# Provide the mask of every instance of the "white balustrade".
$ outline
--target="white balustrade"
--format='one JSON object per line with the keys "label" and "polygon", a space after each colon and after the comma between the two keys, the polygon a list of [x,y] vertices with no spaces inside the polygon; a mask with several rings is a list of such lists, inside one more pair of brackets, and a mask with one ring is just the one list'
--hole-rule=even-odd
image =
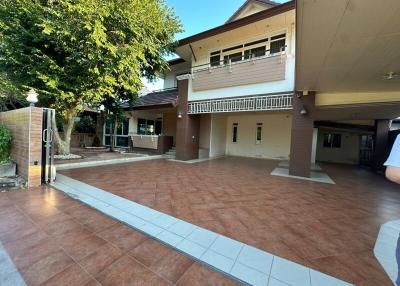
{"label": "white balustrade", "polygon": [[220,99],[215,99],[200,101],[193,101],[188,103],[188,114],[215,113],[232,112],[255,111],[282,110],[292,109],[292,104],[293,94],[280,94],[278,95],[273,95],[251,96],[234,98]]}

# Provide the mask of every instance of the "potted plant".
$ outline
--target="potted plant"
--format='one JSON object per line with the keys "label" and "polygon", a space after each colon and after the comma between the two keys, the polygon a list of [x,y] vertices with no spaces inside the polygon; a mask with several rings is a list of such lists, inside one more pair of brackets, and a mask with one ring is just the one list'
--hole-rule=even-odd
{"label": "potted plant", "polygon": [[15,163],[11,161],[11,157],[12,137],[11,133],[7,127],[3,125],[0,125],[0,177],[12,177],[16,175],[16,165]]}

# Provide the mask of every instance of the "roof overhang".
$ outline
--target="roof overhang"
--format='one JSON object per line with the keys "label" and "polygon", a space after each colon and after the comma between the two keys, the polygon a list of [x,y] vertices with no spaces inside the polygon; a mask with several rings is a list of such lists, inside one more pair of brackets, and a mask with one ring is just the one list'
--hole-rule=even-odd
{"label": "roof overhang", "polygon": [[394,0],[382,1],[370,0],[297,0],[297,10],[296,21],[297,25],[296,40],[297,47],[296,52],[296,90],[312,90],[331,93],[352,92],[375,92],[400,91],[400,77],[390,80],[385,80],[384,75],[390,72],[400,72],[400,0]]}
{"label": "roof overhang", "polygon": [[176,53],[181,57],[186,60],[190,61],[192,55],[191,52],[191,45],[202,40],[221,34],[232,31],[251,24],[276,16],[295,9],[295,1],[291,1],[271,8],[251,15],[225,24],[217,27],[197,34],[180,40],[177,43]]}

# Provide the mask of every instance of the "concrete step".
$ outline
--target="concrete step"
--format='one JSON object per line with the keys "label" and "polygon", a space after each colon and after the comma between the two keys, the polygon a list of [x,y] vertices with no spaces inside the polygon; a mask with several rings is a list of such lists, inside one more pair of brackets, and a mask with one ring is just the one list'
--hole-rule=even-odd
{"label": "concrete step", "polygon": [[169,151],[165,153],[167,155],[171,155],[175,156],[176,155],[176,151]]}

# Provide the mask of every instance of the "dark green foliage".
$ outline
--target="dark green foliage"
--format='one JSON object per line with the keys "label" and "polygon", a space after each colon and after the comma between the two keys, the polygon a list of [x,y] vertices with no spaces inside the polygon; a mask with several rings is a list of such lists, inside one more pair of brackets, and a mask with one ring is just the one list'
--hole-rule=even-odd
{"label": "dark green foliage", "polygon": [[100,147],[101,145],[101,143],[99,137],[96,135],[93,140],[92,147]]}
{"label": "dark green foliage", "polygon": [[3,125],[0,125],[0,163],[4,163],[9,161],[10,159],[10,155],[12,144],[12,137],[11,133],[7,127]]}
{"label": "dark green foliage", "polygon": [[[65,136],[63,148],[67,149],[74,122],[74,117],[82,111],[84,106],[96,106],[106,97],[118,101],[135,99],[138,92],[142,88],[141,77],[152,79],[168,67],[164,57],[172,52],[175,33],[181,30],[180,24],[172,10],[166,6],[163,0],[0,0],[0,74],[6,74],[9,83],[22,94],[32,87],[39,93],[39,105],[54,108],[61,117]],[[55,132],[56,141],[61,140]]]}
{"label": "dark green foliage", "polygon": [[78,133],[86,133],[95,134],[96,132],[96,123],[91,116],[84,116],[80,118],[80,119],[75,125],[75,131]]}

